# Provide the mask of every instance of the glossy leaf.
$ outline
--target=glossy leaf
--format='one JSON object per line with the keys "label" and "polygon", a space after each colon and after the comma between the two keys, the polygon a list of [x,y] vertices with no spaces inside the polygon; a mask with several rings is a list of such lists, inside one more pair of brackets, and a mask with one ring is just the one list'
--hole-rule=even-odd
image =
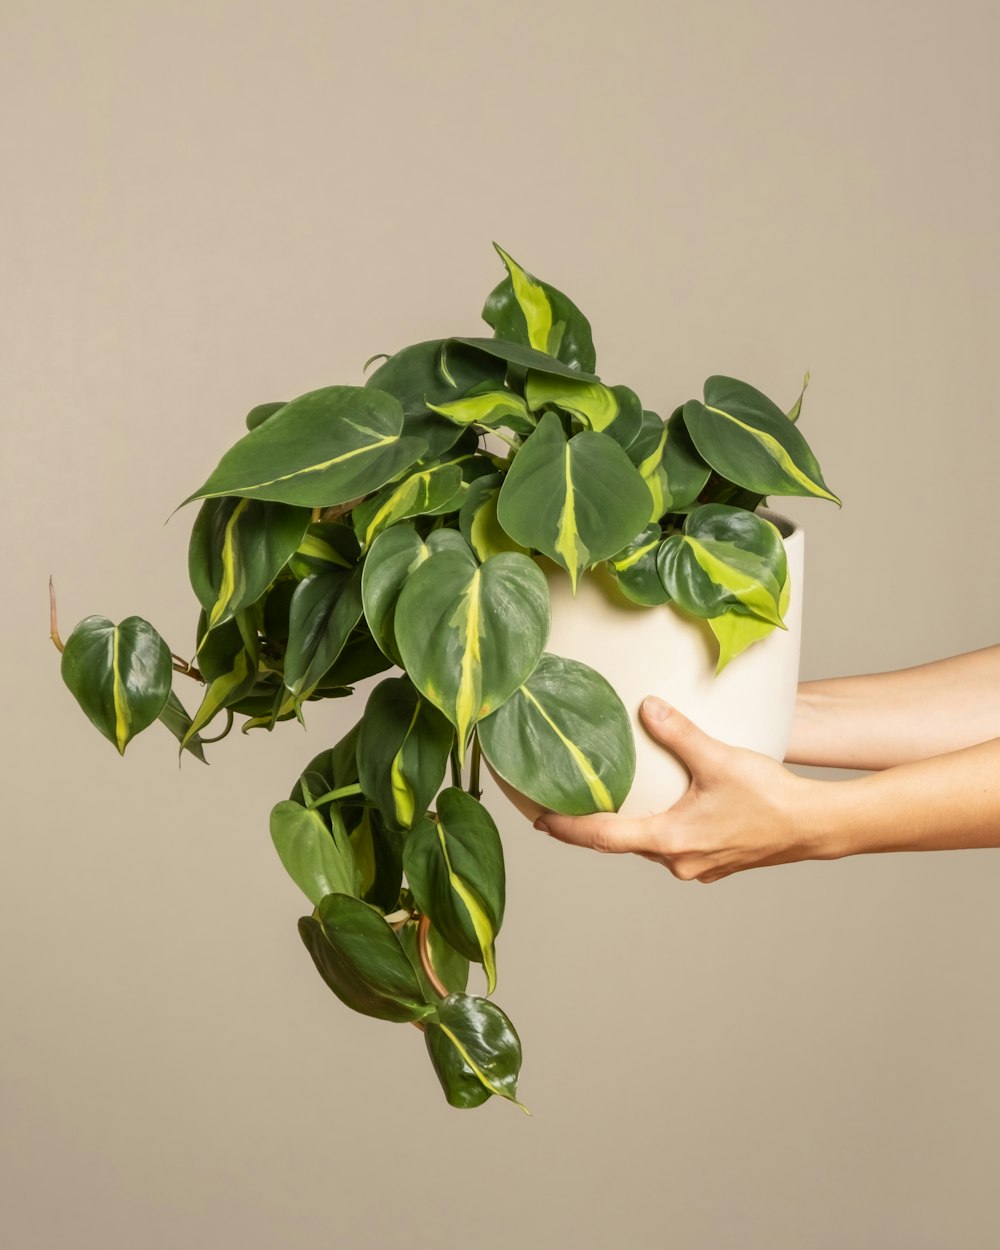
{"label": "glossy leaf", "polygon": [[661,580],[657,566],[657,557],[663,535],[659,523],[655,522],[647,527],[608,562],[622,593],[635,602],[649,607],[668,602],[670,597]]}
{"label": "glossy leaf", "polygon": [[629,388],[620,386],[611,389],[601,383],[537,373],[531,370],[527,375],[525,386],[525,398],[530,409],[536,413],[547,405],[553,405],[578,418],[586,428],[609,434],[622,446],[627,446],[636,438],[642,419],[641,401]]}
{"label": "glossy leaf", "polygon": [[201,762],[207,764],[200,735],[187,736],[192,721],[178,696],[171,690],[167,701],[158,718],[185,749]]}
{"label": "glossy leaf", "polygon": [[450,352],[452,343],[472,349],[506,362],[517,370],[532,370],[564,377],[581,378],[592,381],[598,380],[595,375],[562,363],[558,359],[516,342],[497,338],[457,337],[446,341],[446,347]]}
{"label": "glossy leaf", "polygon": [[502,847],[498,831],[488,812],[475,798],[457,787],[448,787],[437,799],[437,820],[422,819],[409,832],[404,843],[403,864],[405,875],[417,904],[452,947],[467,958],[483,965],[491,994],[496,986],[495,940],[502,923],[505,900],[505,874]]}
{"label": "glossy leaf", "polygon": [[301,581],[291,600],[288,642],[284,662],[284,680],[286,688],[297,698],[307,698],[335,662],[362,615],[361,574],[359,569],[348,572],[333,567],[329,572],[316,574]]}
{"label": "glossy leaf", "polygon": [[596,362],[590,323],[571,300],[560,291],[527,272],[494,242],[495,248],[508,270],[508,276],[487,297],[482,316],[500,338],[525,344],[536,350],[550,354],[576,369],[593,372]]}
{"label": "glossy leaf", "polygon": [[475,424],[489,428],[503,426],[519,434],[528,434],[534,429],[535,420],[524,399],[514,391],[500,389],[471,395],[439,405],[430,405],[435,412],[460,425],[466,426]]}
{"label": "glossy leaf", "polygon": [[205,500],[194,523],[189,546],[189,571],[191,583],[202,606],[207,612],[207,629],[213,629],[262,596],[302,542],[311,518],[310,510],[259,500],[226,497]]}
{"label": "glossy leaf", "polygon": [[530,558],[514,553],[501,553],[479,566],[461,551],[445,550],[432,555],[409,575],[400,594],[395,614],[395,634],[403,665],[414,684],[457,729],[460,759],[464,757],[465,744],[476,722],[502,704],[533,669],[545,645],[549,628],[549,597],[545,577]]}
{"label": "glossy leaf", "polygon": [[344,894],[330,894],[319,904],[315,917],[304,917],[299,922],[299,932],[319,972],[331,990],[349,1007],[363,1014],[395,1022],[418,1020],[434,1013],[435,1008],[425,1002],[419,981],[392,928],[376,910],[360,900]]}
{"label": "glossy leaf", "polygon": [[361,882],[359,870],[340,814],[334,806],[329,814],[332,823],[329,827],[319,813],[287,799],[275,805],[270,816],[270,833],[280,859],[288,874],[313,904],[318,905],[327,894],[359,894]]}
{"label": "glossy leaf", "polygon": [[353,510],[353,524],[362,549],[367,549],[378,534],[388,527],[407,518],[424,515],[430,516],[459,510],[464,493],[464,481],[461,466],[454,461],[419,467],[385,488]]}
{"label": "glossy leaf", "polygon": [[426,457],[436,458],[453,446],[462,433],[453,421],[433,412],[430,406],[455,400],[478,388],[498,388],[503,386],[505,367],[502,362],[479,352],[452,344],[444,351],[445,339],[427,341],[405,347],[393,355],[371,375],[365,386],[387,391],[398,399],[405,413],[404,433],[420,436],[427,442]]}
{"label": "glossy leaf", "polygon": [[[735,608],[707,620],[719,646],[716,674],[721,673],[731,660],[748,648],[751,644],[770,634],[776,626],[771,623]],[[784,619],[790,596],[790,580],[787,576],[779,598],[778,609],[779,615]]]}
{"label": "glossy leaf", "polygon": [[322,507],[349,502],[385,484],[418,459],[427,448],[423,439],[402,435],[403,413],[399,401],[389,394],[372,389],[344,386],[330,386],[299,396],[237,442],[223,457],[205,484],[187,500],[228,495],[276,501],[308,507]]}
{"label": "glossy leaf", "polygon": [[776,405],[758,390],[736,379],[717,375],[705,380],[704,401],[692,400],[683,406],[683,421],[700,456],[720,474],[731,482],[762,494],[773,494],[823,497],[839,504],[840,500],[827,488],[815,457],[798,429]]}
{"label": "glossy leaf", "polygon": [[503,478],[499,473],[495,473],[479,478],[469,486],[459,514],[459,525],[462,534],[481,562],[504,551],[516,551],[527,555],[527,550],[510,537],[500,525],[497,516],[497,502]]}
{"label": "glossy leaf", "polygon": [[420,695],[409,679],[405,677],[384,679],[370,694],[361,723],[358,747],[359,774],[364,793],[375,802],[389,824],[401,829],[409,828],[429,807],[443,780],[454,738],[452,726],[441,712]]}
{"label": "glossy leaf", "polygon": [[448,530],[436,531],[424,542],[410,524],[399,524],[385,531],[376,538],[365,559],[362,577],[362,596],[364,613],[373,637],[388,658],[397,664],[401,662],[395,641],[394,626],[397,601],[407,577],[434,551],[451,545],[458,551],[464,550],[465,558],[474,565],[474,556],[460,535]]}
{"label": "glossy leaf", "polygon": [[787,562],[782,538],[773,524],[751,512],[721,504],[707,504],[699,507],[687,515],[682,532],[670,535],[662,542],[658,556],[658,568],[662,582],[677,605],[696,617],[711,618],[735,607],[774,625],[784,628],[778,608],[781,589],[787,576]]}
{"label": "glossy leaf", "polygon": [[567,440],[558,415],[551,412],[542,417],[537,428],[516,455],[498,498],[498,520],[505,531],[521,545],[543,552],[569,572],[574,590],[582,570],[615,554],[648,524],[652,503],[648,488],[622,448],[606,434],[586,430]]}
{"label": "glossy leaf", "polygon": [[91,722],[122,754],[133,737],[158,719],[166,706],[171,692],[172,662],[169,648],[152,625],[140,617],[130,616],[117,625],[97,615],[86,618],[77,625],[65,643],[61,664],[62,678]]}
{"label": "glossy leaf", "polygon": [[711,469],[698,454],[683,423],[681,409],[677,409],[666,423],[655,413],[643,411],[642,424],[636,438],[627,450],[630,458],[637,467],[650,492],[653,502],[651,520],[657,521],[667,513],[685,510],[695,502],[709,480]]}
{"label": "glossy leaf", "polygon": [[628,712],[606,679],[593,669],[576,661],[546,653],[532,674],[509,701],[479,724],[479,736],[484,755],[498,775],[519,791],[552,811],[574,815],[616,810],[628,794],[635,770],[635,745]]}
{"label": "glossy leaf", "polygon": [[516,1097],[522,1055],[520,1041],[510,1020],[500,1008],[486,999],[464,994],[453,994],[439,1004],[435,1016],[425,1022],[425,1040],[431,1060],[450,1105],[463,1108],[474,1107],[484,1101],[483,1094],[504,1097],[527,1111]]}
{"label": "glossy leaf", "polygon": [[247,651],[241,647],[234,655],[229,670],[222,672],[208,683],[201,702],[181,743],[182,749],[224,708],[231,706],[250,693],[256,681],[257,672]]}
{"label": "glossy leaf", "polygon": [[360,548],[352,526],[342,521],[314,522],[310,525],[289,563],[289,568],[296,578],[301,579],[318,572],[328,572],[332,568],[353,569],[360,559]]}

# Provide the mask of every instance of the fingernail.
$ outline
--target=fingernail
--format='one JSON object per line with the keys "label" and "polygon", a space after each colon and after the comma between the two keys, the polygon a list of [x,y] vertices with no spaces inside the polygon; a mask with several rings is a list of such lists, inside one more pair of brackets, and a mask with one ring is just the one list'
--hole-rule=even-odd
{"label": "fingernail", "polygon": [[545,833],[549,833],[549,829],[548,826],[543,818],[539,818],[534,822],[533,827],[537,830]]}
{"label": "fingernail", "polygon": [[656,722],[664,721],[669,714],[670,710],[669,706],[662,700],[653,696],[648,696],[643,700],[642,707],[642,713],[649,720]]}

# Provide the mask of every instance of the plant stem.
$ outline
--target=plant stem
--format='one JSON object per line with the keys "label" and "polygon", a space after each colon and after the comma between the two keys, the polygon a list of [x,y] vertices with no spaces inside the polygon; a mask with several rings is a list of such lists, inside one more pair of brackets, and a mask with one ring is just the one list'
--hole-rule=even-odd
{"label": "plant stem", "polygon": [[434,969],[429,949],[428,936],[431,922],[429,917],[425,914],[420,917],[418,925],[417,938],[418,952],[423,969],[433,989],[440,997],[444,998],[448,996],[449,992],[446,986],[442,983]]}
{"label": "plant stem", "polygon": [[476,426],[484,434],[494,435],[509,446],[516,452],[521,448],[519,444],[496,429],[482,426]]}
{"label": "plant stem", "polygon": [[482,754],[478,733],[474,733],[470,761],[470,772],[468,792],[477,800],[481,799],[482,793],[480,781],[480,770]]}
{"label": "plant stem", "polygon": [[234,721],[234,714],[231,708],[226,709],[227,720],[225,729],[219,734],[214,737],[208,738],[201,737],[201,741],[202,745],[211,744],[220,741],[226,737],[232,729]]}
{"label": "plant stem", "polygon": [[457,738],[452,748],[450,757],[452,785],[461,789],[462,782],[461,771],[461,767],[459,762]]}
{"label": "plant stem", "polygon": [[328,792],[310,801],[307,805],[307,809],[313,809],[322,804],[335,801],[339,799],[356,795],[361,795],[363,791],[360,784],[352,784]]}
{"label": "plant stem", "polygon": [[58,651],[62,653],[64,649],[64,645],[59,634],[57,622],[57,609],[53,578],[50,574],[49,583],[50,615],[50,636]]}

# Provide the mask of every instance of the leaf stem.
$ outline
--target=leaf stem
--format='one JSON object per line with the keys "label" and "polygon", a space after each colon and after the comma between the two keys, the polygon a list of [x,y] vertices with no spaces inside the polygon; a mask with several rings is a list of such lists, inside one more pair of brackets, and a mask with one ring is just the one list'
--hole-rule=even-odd
{"label": "leaf stem", "polygon": [[215,743],[227,737],[232,729],[234,721],[234,714],[232,708],[227,708],[226,713],[227,719],[225,729],[214,737],[208,738],[201,737],[202,745]]}
{"label": "leaf stem", "polygon": [[197,668],[181,657],[171,652],[171,657],[173,662],[172,666],[174,670],[186,676],[188,676],[200,682],[205,682],[201,673]]}
{"label": "leaf stem", "polygon": [[443,998],[448,997],[449,992],[447,988],[441,981],[434,968],[429,949],[428,937],[431,923],[429,915],[423,914],[419,919],[417,934],[417,946],[421,964],[429,982],[436,993]]}
{"label": "leaf stem", "polygon": [[509,446],[512,450],[516,452],[520,450],[520,444],[516,442],[511,438],[502,433],[496,428],[477,425],[477,428],[484,434],[494,435]]}
{"label": "leaf stem", "polygon": [[59,634],[57,620],[57,609],[53,578],[50,573],[49,584],[50,614],[50,636],[58,651],[62,653],[64,649],[64,645]]}
{"label": "leaf stem", "polygon": [[456,787],[461,788],[462,783],[461,768],[459,761],[457,736],[451,751],[450,760],[452,785]]}
{"label": "leaf stem", "polygon": [[307,809],[313,809],[320,805],[338,800],[338,799],[362,794],[363,790],[360,784],[352,784],[328,792],[310,801],[307,805]]}
{"label": "leaf stem", "polygon": [[480,770],[482,754],[478,733],[474,731],[470,761],[470,773],[468,791],[477,801],[481,799],[482,793],[480,778]]}

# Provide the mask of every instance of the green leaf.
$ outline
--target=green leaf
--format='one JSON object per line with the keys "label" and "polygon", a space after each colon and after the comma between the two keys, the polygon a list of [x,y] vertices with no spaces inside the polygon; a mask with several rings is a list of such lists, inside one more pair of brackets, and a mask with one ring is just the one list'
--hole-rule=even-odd
{"label": "green leaf", "polygon": [[460,535],[448,530],[436,531],[429,536],[427,543],[423,542],[413,527],[407,524],[398,524],[385,531],[375,539],[365,559],[362,577],[362,594],[364,614],[374,639],[387,657],[397,664],[401,662],[395,641],[394,624],[397,601],[408,575],[428,558],[432,550],[451,545],[460,550],[465,549],[466,559],[474,565],[476,560]]}
{"label": "green leaf", "polygon": [[810,381],[810,373],[807,371],[804,376],[801,392],[787,415],[788,419],[794,423],[798,421],[800,415],[803,398]]}
{"label": "green leaf", "polygon": [[326,697],[332,687],[352,686],[370,676],[376,675],[391,667],[391,662],[384,654],[372,637],[366,623],[362,620],[350,634],[346,643],[332,666],[323,677],[313,693],[312,698]]}
{"label": "green leaf", "polygon": [[665,424],[655,412],[642,412],[642,423],[636,438],[627,449],[629,457],[638,469],[653,498],[652,521],[657,521],[667,513],[684,510],[695,501],[709,480],[711,469],[699,456],[683,423],[681,409],[677,409]]}
{"label": "green leaf", "polygon": [[352,526],[342,521],[328,521],[311,523],[289,564],[289,568],[296,578],[302,579],[314,573],[329,571],[333,568],[353,569],[360,559],[360,548]]}
{"label": "green leaf", "polygon": [[242,647],[235,654],[231,662],[231,668],[212,679],[207,686],[200,705],[196,712],[181,744],[182,749],[224,708],[237,703],[251,692],[256,682],[257,672],[247,651]]}
{"label": "green leaf", "polygon": [[534,434],[529,437],[517,454],[502,486],[498,501],[498,520],[505,531],[520,544],[543,552],[569,572],[574,590],[582,570],[615,554],[648,524],[652,503],[648,488],[622,448],[606,434],[586,430],[567,440],[557,413],[543,415]]}
{"label": "green leaf", "polygon": [[504,551],[516,551],[527,555],[526,549],[512,539],[502,528],[497,517],[497,502],[503,478],[499,473],[495,473],[478,478],[469,487],[459,514],[459,525],[462,534],[481,562]]}
{"label": "green leaf", "polygon": [[618,809],[631,788],[635,765],[635,747],[630,717],[611,685],[598,672],[580,662],[546,653],[531,675],[512,698],[478,726],[484,756],[498,775],[519,791],[549,809],[571,816]]}
{"label": "green leaf", "polygon": [[[449,992],[465,992],[469,974],[469,961],[446,942],[437,929],[430,925],[427,940],[431,964],[439,980]],[[440,998],[428,979],[419,956],[418,941],[418,921],[412,920],[405,923],[397,932],[397,936],[416,973],[427,1003],[437,1003]]]}
{"label": "green leaf", "polygon": [[299,932],[321,975],[329,987],[346,1005],[363,1014],[395,1022],[418,1020],[434,1013],[435,1008],[425,1002],[418,979],[392,928],[376,910],[360,900],[345,894],[330,894],[317,907],[316,917],[304,917],[299,922]]}
{"label": "green leaf", "polygon": [[284,663],[284,684],[296,698],[307,698],[334,664],[362,615],[361,573],[359,568],[349,573],[333,567],[329,572],[316,574],[301,581],[291,600],[288,641]]}
{"label": "green leaf", "polygon": [[528,406],[535,414],[545,405],[553,405],[574,416],[587,428],[608,434],[624,447],[632,443],[639,431],[642,419],[642,407],[637,395],[628,388],[621,386],[610,388],[599,382],[584,381],[577,378],[559,377],[528,371],[525,386],[525,395]]}
{"label": "green leaf", "polygon": [[716,375],[705,380],[704,403],[692,399],[683,406],[683,420],[700,456],[720,474],[731,482],[764,495],[771,494],[824,497],[840,505],[840,500],[827,488],[814,455],[798,429],[776,405],[758,390],[736,379]]}
{"label": "green leaf", "polygon": [[358,895],[360,891],[360,875],[344,824],[337,809],[331,805],[329,826],[315,809],[311,810],[287,799],[275,805],[270,816],[270,833],[277,852],[288,874],[315,906],[328,894],[343,894]]}
{"label": "green leaf", "polygon": [[450,1105],[462,1108],[478,1106],[489,1094],[504,1097],[527,1111],[515,1096],[521,1061],[520,1041],[510,1020],[500,1008],[486,999],[464,994],[453,994],[438,1005],[436,1015],[425,1022],[425,1040],[431,1060]]}
{"label": "green leaf", "polygon": [[122,754],[133,737],[158,719],[166,706],[171,692],[172,662],[170,650],[153,626],[140,617],[130,616],[117,625],[106,618],[94,615],[80,621],[65,643],[61,663],[62,678],[91,722]]}
{"label": "green leaf", "polygon": [[787,576],[787,560],[781,536],[773,524],[751,512],[721,504],[705,504],[688,513],[682,532],[670,535],[662,542],[658,556],[658,569],[665,588],[679,607],[698,618],[713,618],[734,607],[784,629],[778,605],[781,591]]}
{"label": "green leaf", "polygon": [[523,398],[513,391],[499,389],[470,395],[463,398],[438,405],[429,405],[433,411],[462,426],[474,424],[489,428],[504,426],[519,434],[528,434],[535,428],[535,420]]}
{"label": "green leaf", "polygon": [[380,532],[400,521],[415,516],[432,516],[459,509],[465,489],[461,465],[453,461],[419,467],[397,482],[392,483],[353,510],[353,524],[362,549],[367,549]]}
{"label": "green leaf", "polygon": [[362,874],[360,893],[365,901],[387,913],[396,910],[402,882],[402,843],[398,834],[388,828],[377,810],[361,807],[361,818],[349,835],[350,843]]}
{"label": "green leaf", "polygon": [[454,738],[452,727],[440,711],[420,695],[406,676],[384,680],[370,693],[361,723],[358,747],[359,774],[364,793],[376,803],[387,822],[398,829],[408,829],[428,808],[443,780]]}
{"label": "green leaf", "polygon": [[539,280],[519,266],[504,250],[493,244],[508,270],[508,276],[488,295],[482,314],[483,318],[494,330],[498,338],[521,343],[556,357],[575,369],[593,372],[596,362],[591,329],[587,319],[571,300],[559,290]]}
{"label": "green leaf", "polygon": [[248,430],[253,430],[268,420],[277,412],[286,406],[286,401],[262,403],[250,410],[245,419],[245,423]]}
{"label": "green leaf", "polygon": [[457,337],[446,341],[448,351],[452,351],[452,344],[458,344],[504,361],[519,370],[532,370],[564,377],[583,378],[589,381],[598,380],[594,374],[563,364],[557,359],[516,342],[495,338]]}
{"label": "green leaf", "polygon": [[197,734],[187,737],[191,724],[191,718],[177,695],[171,690],[166,703],[158,718],[183,746],[202,763],[207,764],[201,739]]}
{"label": "green leaf", "polygon": [[483,964],[487,977],[490,994],[496,986],[495,939],[501,927],[505,902],[505,874],[502,844],[494,822],[481,803],[461,789],[451,787],[441,792],[437,805],[437,821],[422,819],[410,830],[404,842],[403,865],[408,884],[419,907],[453,948],[470,960]]}
{"label": "green leaf", "polygon": [[310,510],[266,501],[225,497],[205,500],[193,525],[189,549],[189,571],[191,583],[202,606],[208,614],[207,626],[209,630],[230,619],[243,608],[256,602],[265,592],[302,542],[311,518]]}
{"label": "green leaf", "polygon": [[[715,674],[721,673],[730,661],[750,646],[773,631],[774,625],[755,616],[746,614],[742,609],[733,608],[716,617],[709,618],[708,623],[719,645],[719,653]],[[787,610],[790,594],[790,580],[787,576],[779,598],[778,611],[783,620]]]}
{"label": "green leaf", "polygon": [[222,458],[212,475],[188,500],[228,495],[277,501],[312,508],[346,503],[369,493],[398,475],[426,451],[423,439],[402,435],[403,411],[397,399],[379,390],[345,386],[331,386],[307,393],[287,403],[280,411],[241,438]]}
{"label": "green leaf", "polygon": [[657,568],[657,557],[663,534],[658,521],[649,525],[608,562],[622,593],[635,602],[649,607],[669,602],[670,597],[663,584]]}
{"label": "green leaf", "polygon": [[446,340],[438,339],[407,346],[396,352],[368,379],[366,386],[390,393],[398,399],[405,413],[404,433],[419,436],[427,442],[426,458],[436,458],[453,446],[461,432],[454,422],[434,413],[428,405],[443,404],[459,398],[476,388],[497,388],[503,385],[505,370],[503,363],[482,353],[453,344],[445,351]]}
{"label": "green leaf", "polygon": [[395,634],[403,665],[416,687],[444,713],[457,730],[461,761],[470,732],[478,720],[500,706],[532,671],[544,647],[549,628],[548,586],[536,563],[518,553],[501,553],[478,565],[461,551],[445,550],[433,554],[409,575],[399,596],[395,617]]}

